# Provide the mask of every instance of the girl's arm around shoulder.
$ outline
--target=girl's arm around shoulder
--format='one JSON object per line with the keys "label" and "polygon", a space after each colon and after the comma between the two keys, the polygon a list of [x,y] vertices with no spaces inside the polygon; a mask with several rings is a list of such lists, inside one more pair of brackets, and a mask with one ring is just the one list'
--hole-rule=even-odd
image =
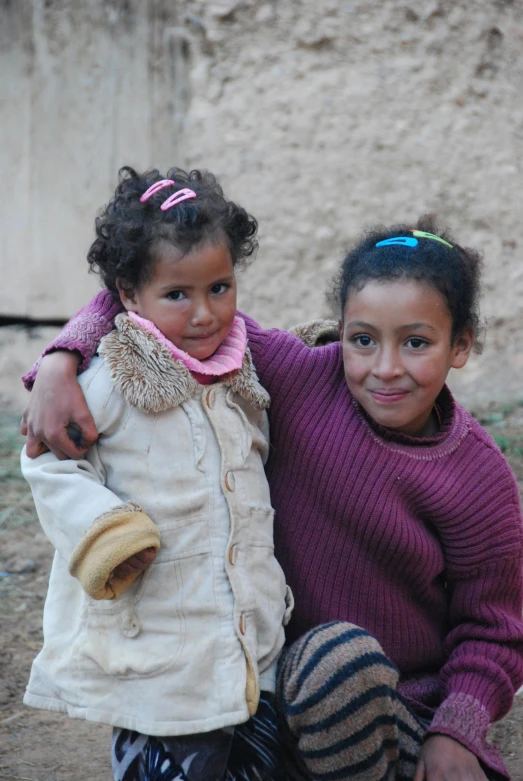
{"label": "girl's arm around shoulder", "polygon": [[[50,452],[33,459],[22,453],[22,472],[30,484],[39,518],[44,531],[56,549],[68,563],[71,574],[77,577],[85,591],[94,599],[107,599],[121,594],[140,573],[124,572],[120,578],[110,577],[116,568],[131,557],[147,548],[159,549],[159,534],[150,518],[133,502],[124,502],[105,486],[105,471],[95,443],[89,450],[85,458],[80,460],[60,460]],[[101,434],[121,424],[128,412],[128,408],[120,394],[114,392],[107,368],[101,359],[96,358],[81,379],[82,389]]]}
{"label": "girl's arm around shoulder", "polygon": [[108,290],[101,290],[86,306],[81,309],[70,319],[56,339],[47,346],[38,360],[27,374],[22,379],[27,390],[31,390],[38,372],[42,359],[47,355],[57,351],[65,351],[76,352],[79,357],[78,371],[82,372],[88,365],[96,350],[101,339],[112,330],[115,316],[123,310],[120,303],[115,301]]}
{"label": "girl's arm around shoulder", "polygon": [[327,320],[319,320],[297,326],[289,331],[277,329],[264,329],[250,317],[241,313],[246,325],[249,345],[258,376],[272,397],[275,390],[281,392],[283,387],[289,387],[314,375],[322,376],[339,368],[340,354],[336,322]]}
{"label": "girl's arm around shoulder", "polygon": [[[95,353],[101,338],[112,330],[115,316],[121,311],[121,305],[113,300],[109,292],[104,289],[91,302],[72,318],[55,341],[46,348],[42,356],[23,379],[26,388],[33,391],[23,414],[20,429],[22,434],[27,436],[27,454],[33,458],[49,449],[60,458],[77,458],[86,452],[90,444],[97,440],[98,433],[76,379],[77,373],[84,370]],[[76,424],[72,427],[68,426],[72,420]]]}

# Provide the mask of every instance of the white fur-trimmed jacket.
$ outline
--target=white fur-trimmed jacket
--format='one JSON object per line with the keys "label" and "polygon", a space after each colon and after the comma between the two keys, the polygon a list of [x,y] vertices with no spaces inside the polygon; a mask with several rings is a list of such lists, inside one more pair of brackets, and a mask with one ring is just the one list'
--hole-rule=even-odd
{"label": "white fur-trimmed jacket", "polygon": [[[268,453],[267,394],[258,382],[247,348],[242,368],[212,385],[199,386],[187,369],[173,358],[166,347],[124,315],[117,317],[116,330],[103,339],[99,354],[79,379],[101,437],[82,461],[59,461],[50,453],[33,460],[22,454],[22,470],[31,486],[41,524],[56,550],[44,613],[44,647],[34,662],[24,702],[34,707],[67,712],[71,716],[157,735],[177,735],[204,732],[245,721],[256,708],[260,689],[274,690],[275,664],[284,641],[284,625],[290,617],[293,599],[273,550],[273,512],[263,465]],[[156,560],[134,583],[112,583],[106,578],[118,562],[149,544],[159,548]]]}

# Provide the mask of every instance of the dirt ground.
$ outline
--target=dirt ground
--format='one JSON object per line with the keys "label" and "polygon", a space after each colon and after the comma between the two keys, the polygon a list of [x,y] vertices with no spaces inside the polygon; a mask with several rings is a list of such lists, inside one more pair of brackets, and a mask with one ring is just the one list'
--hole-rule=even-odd
{"label": "dirt ground", "polygon": [[[41,644],[41,616],[52,557],[51,547],[38,526],[29,490],[21,476],[19,468],[19,454],[23,439],[18,434],[18,415],[0,404],[0,476],[2,483],[0,505],[0,778],[24,781],[107,781],[111,778],[109,755],[110,729],[59,715],[25,708],[22,699],[31,663]],[[510,461],[523,494],[523,400],[502,406],[490,405],[474,413],[495,439]],[[507,717],[492,729],[492,739],[500,748],[514,781],[523,781],[523,697],[520,697]]]}

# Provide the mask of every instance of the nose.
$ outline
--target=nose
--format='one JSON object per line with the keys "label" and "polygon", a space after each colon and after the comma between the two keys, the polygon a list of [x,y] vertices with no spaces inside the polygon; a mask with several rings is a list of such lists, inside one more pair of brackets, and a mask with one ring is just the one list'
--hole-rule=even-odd
{"label": "nose", "polygon": [[210,303],[204,296],[195,301],[190,323],[195,327],[209,326],[213,321],[213,315]]}
{"label": "nose", "polygon": [[401,362],[399,352],[392,347],[383,346],[376,355],[376,360],[373,367],[373,372],[374,376],[383,381],[391,381],[403,375],[403,368]]}

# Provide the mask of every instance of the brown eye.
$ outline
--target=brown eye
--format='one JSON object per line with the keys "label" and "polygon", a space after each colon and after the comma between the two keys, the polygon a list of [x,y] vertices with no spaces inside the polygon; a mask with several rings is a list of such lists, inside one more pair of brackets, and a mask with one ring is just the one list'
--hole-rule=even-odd
{"label": "brown eye", "polygon": [[373,342],[370,336],[366,335],[357,335],[352,338],[353,343],[360,347],[366,348],[372,346]]}
{"label": "brown eye", "polygon": [[229,285],[228,285],[224,283],[219,283],[217,284],[212,286],[211,291],[212,294],[219,294],[223,293],[227,290],[229,289]]}
{"label": "brown eye", "polygon": [[421,348],[427,344],[428,343],[424,340],[420,338],[412,338],[407,341],[407,345],[416,350]]}

